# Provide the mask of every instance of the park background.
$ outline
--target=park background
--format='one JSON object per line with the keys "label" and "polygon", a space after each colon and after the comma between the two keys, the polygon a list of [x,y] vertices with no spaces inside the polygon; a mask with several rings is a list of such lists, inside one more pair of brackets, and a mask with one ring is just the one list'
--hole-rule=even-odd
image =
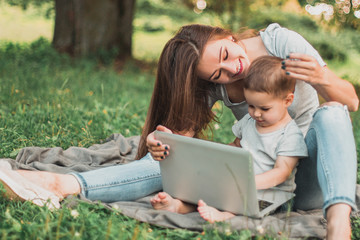
{"label": "park background", "polygon": [[[238,1],[232,0],[221,1],[209,0],[148,0],[88,1],[87,8],[92,4],[101,10],[99,4],[107,2],[119,3],[122,14],[130,12],[120,25],[126,29],[132,29],[132,35],[117,33],[117,37],[126,39],[89,48],[84,47],[92,34],[96,36],[100,33],[86,33],[72,41],[66,48],[54,39],[55,12],[70,6],[77,7],[87,1],[15,0],[0,0],[0,158],[15,158],[21,148],[31,146],[67,148],[71,146],[87,147],[100,142],[113,133],[121,133],[125,136],[139,135],[144,123],[156,73],[156,62],[163,46],[182,25],[190,23],[210,24],[238,30],[242,25],[259,30],[266,27],[269,23],[276,22],[300,33],[318,50],[330,67],[339,76],[353,83],[359,96],[360,90],[360,0],[317,1],[277,0]],[[111,211],[100,204],[91,205],[84,202],[55,211],[51,211],[26,203],[10,202],[0,198],[0,235],[2,239],[249,239],[252,233],[248,231],[236,232],[223,226],[199,233],[182,230],[165,229],[128,218],[115,210]],[[219,123],[214,123],[208,137],[217,142],[227,143],[233,140],[231,127],[235,120],[231,112],[218,102],[213,109],[218,115]],[[360,147],[360,113],[351,113],[358,154]],[[360,218],[352,217],[353,239],[360,239]],[[273,233],[256,233],[256,239],[272,239],[280,236]],[[73,28],[61,35],[76,34]],[[87,18],[78,13],[83,25]],[[118,25],[109,26],[109,31]],[[98,11],[105,17],[105,12]],[[93,28],[96,23],[89,23]]]}

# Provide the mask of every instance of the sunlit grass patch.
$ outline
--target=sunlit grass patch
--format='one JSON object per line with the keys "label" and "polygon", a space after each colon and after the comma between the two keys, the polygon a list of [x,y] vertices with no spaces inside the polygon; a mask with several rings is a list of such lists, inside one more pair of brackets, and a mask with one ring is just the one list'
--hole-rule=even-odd
{"label": "sunlit grass patch", "polygon": [[160,53],[166,42],[172,37],[173,33],[165,32],[158,32],[150,33],[152,32],[135,31],[133,35],[133,54],[135,58],[150,61],[157,61],[160,56]]}
{"label": "sunlit grass patch", "polygon": [[51,40],[53,35],[53,28],[54,22],[52,18],[46,18],[41,10],[32,8],[31,7],[24,11],[19,7],[11,7],[4,2],[0,2],[0,41],[28,42],[33,41],[41,36]]}

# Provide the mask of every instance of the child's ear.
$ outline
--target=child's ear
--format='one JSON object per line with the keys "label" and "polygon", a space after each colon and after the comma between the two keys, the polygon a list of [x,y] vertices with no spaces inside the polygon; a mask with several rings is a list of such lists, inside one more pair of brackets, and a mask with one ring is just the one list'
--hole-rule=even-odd
{"label": "child's ear", "polygon": [[294,93],[288,93],[286,97],[285,98],[285,103],[286,107],[289,107],[292,103],[294,99]]}

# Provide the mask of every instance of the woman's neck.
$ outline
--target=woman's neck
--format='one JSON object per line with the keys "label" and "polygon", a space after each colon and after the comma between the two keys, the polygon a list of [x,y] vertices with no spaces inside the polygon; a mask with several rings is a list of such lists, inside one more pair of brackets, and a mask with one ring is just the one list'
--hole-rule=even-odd
{"label": "woman's neck", "polygon": [[259,36],[257,36],[255,37],[241,40],[239,44],[242,44],[249,58],[250,62],[250,63],[257,58],[261,56],[268,55],[268,53],[264,44],[261,37]]}

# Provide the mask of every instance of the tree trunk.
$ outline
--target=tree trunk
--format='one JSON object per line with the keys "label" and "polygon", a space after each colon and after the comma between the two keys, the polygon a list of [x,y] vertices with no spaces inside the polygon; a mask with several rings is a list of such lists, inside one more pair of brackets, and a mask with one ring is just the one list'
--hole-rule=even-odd
{"label": "tree trunk", "polygon": [[59,52],[65,52],[75,56],[86,56],[90,54],[95,54],[100,50],[110,50],[114,48],[118,49],[119,54],[119,58],[124,58],[131,57],[132,37],[132,23],[134,14],[135,0],[55,0],[55,13],[56,11],[53,45]]}

